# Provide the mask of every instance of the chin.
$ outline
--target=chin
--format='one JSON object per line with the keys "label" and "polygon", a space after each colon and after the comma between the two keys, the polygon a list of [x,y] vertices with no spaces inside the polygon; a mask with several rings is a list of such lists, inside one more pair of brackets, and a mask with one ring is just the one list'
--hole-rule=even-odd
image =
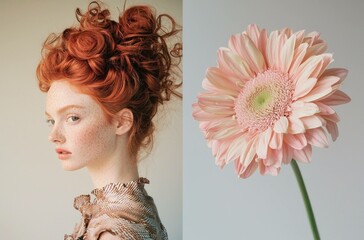
{"label": "chin", "polygon": [[62,162],[62,166],[63,170],[68,171],[74,171],[82,168],[84,166],[76,164],[69,162]]}

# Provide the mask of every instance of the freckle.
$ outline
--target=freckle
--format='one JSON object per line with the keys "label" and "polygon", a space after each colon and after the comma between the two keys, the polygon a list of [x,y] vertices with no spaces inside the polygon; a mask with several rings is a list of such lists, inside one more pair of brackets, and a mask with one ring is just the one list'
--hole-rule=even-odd
{"label": "freckle", "polygon": [[113,147],[112,138],[109,134],[111,134],[105,129],[108,125],[105,125],[104,119],[100,118],[99,111],[95,109],[90,112],[89,116],[91,116],[95,119],[90,120],[90,121],[80,135],[80,146],[82,146],[81,153],[84,160],[86,165],[90,160],[104,160],[105,156],[111,153]]}

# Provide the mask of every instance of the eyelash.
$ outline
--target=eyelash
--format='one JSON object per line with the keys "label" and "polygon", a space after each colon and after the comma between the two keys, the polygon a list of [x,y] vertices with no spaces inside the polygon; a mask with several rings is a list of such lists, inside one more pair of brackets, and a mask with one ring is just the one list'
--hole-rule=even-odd
{"label": "eyelash", "polygon": [[48,119],[47,118],[46,123],[50,126],[54,125],[54,120],[52,119]]}
{"label": "eyelash", "polygon": [[68,122],[68,119],[73,118],[78,118],[72,122],[74,122],[79,120],[79,117],[75,116],[69,116],[67,119]]}
{"label": "eyelash", "polygon": [[[55,120],[51,119],[47,119],[46,122],[49,126],[53,126],[55,124]],[[68,123],[68,119],[72,118],[76,118],[77,119],[71,122],[75,122],[79,120],[80,118],[76,116],[69,116],[67,119],[67,121]]]}

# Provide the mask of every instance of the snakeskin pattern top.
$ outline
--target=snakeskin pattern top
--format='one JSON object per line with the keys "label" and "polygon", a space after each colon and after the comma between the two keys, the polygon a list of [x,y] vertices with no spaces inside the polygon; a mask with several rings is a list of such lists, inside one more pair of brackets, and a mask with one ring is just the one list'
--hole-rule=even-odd
{"label": "snakeskin pattern top", "polygon": [[65,235],[64,240],[97,240],[103,232],[108,232],[117,236],[121,239],[139,240],[150,239],[164,240],[168,239],[166,230],[162,224],[158,215],[157,209],[151,196],[149,196],[144,188],[144,184],[149,183],[149,180],[141,177],[138,180],[127,183],[110,183],[102,188],[94,189],[91,193],[96,196],[94,200],[90,203],[90,195],[82,195],[75,198],[74,203],[74,207],[81,212],[82,216],[81,222],[76,226],[72,235]]}

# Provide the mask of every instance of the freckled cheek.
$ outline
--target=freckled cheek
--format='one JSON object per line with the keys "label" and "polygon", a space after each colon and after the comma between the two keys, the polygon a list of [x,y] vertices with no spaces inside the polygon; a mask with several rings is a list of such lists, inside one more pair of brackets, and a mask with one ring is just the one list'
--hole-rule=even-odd
{"label": "freckled cheek", "polygon": [[82,128],[75,132],[73,144],[76,151],[82,155],[79,157],[85,158],[85,161],[92,160],[88,158],[97,158],[104,157],[113,149],[114,145],[113,136],[111,132],[107,127],[94,125],[91,128],[90,125]]}

